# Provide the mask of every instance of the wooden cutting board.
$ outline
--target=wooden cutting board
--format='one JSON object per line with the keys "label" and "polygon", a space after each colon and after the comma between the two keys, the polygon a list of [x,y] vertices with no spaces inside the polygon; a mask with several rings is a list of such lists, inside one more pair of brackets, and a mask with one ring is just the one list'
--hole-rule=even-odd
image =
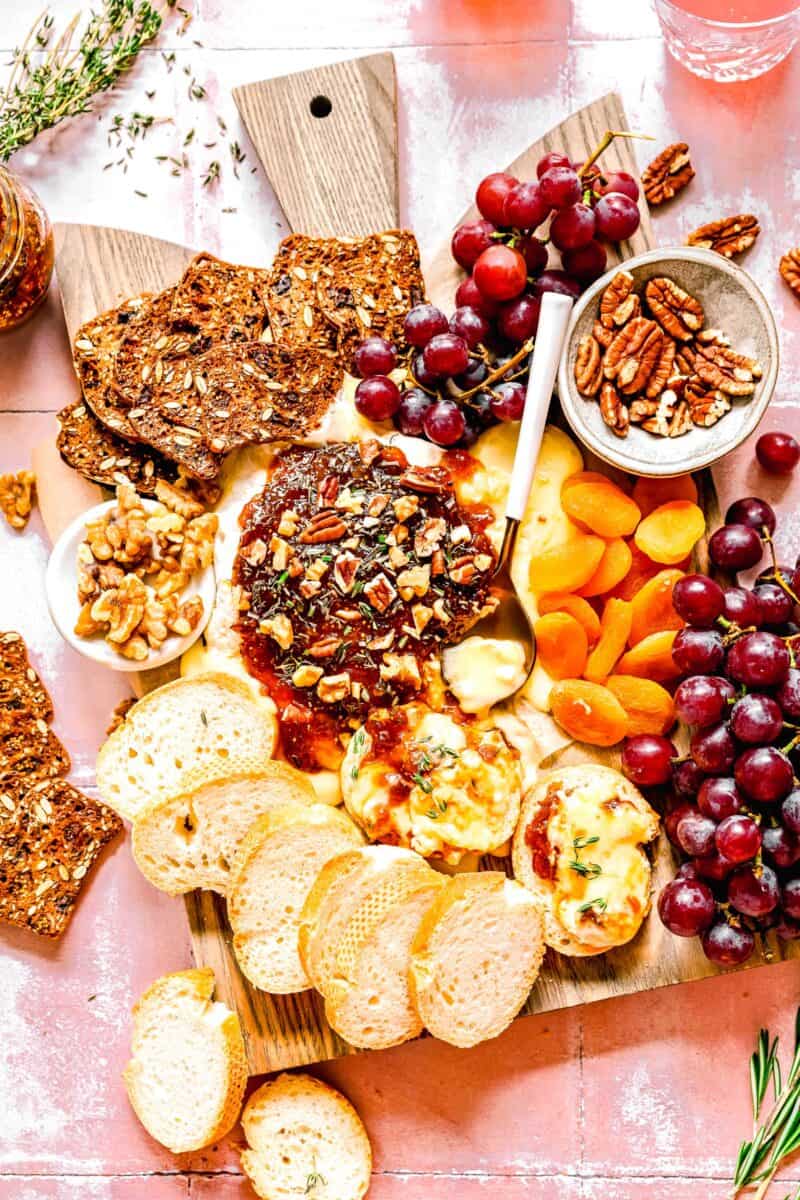
{"label": "wooden cutting board", "polygon": [[[293,230],[320,235],[355,235],[398,224],[396,107],[393,56],[382,54],[241,88],[233,94]],[[253,989],[240,974],[232,954],[223,898],[208,892],[197,892],[185,898],[196,962],[215,969],[219,995],[240,1012],[252,1074],[306,1064],[353,1052],[326,1024],[321,1000],[313,991],[293,997],[273,997]],[[57,270],[69,335],[89,316],[138,291],[159,289],[175,281],[192,252],[186,248],[135,234],[87,226],[62,226],[57,229]],[[599,958],[582,960],[550,956],[522,1015],[552,1010],[716,974],[695,941],[672,938],[652,916],[634,944]],[[564,149],[575,159],[585,158],[607,128],[626,129],[627,121],[619,98],[612,93],[581,110],[529,147],[509,168],[524,178],[534,177],[536,160],[549,149]],[[430,295],[449,310],[460,274],[449,256],[449,229],[425,270]],[[631,142],[619,141],[603,156],[603,164],[638,173]],[[656,245],[648,214],[643,207],[641,228],[622,249],[625,257]],[[670,848],[662,838],[654,867],[658,886],[670,877],[673,867]],[[712,525],[719,514],[710,475],[699,478],[704,508]],[[784,944],[771,940],[751,966],[786,957]],[[153,685],[147,672],[142,687]]]}

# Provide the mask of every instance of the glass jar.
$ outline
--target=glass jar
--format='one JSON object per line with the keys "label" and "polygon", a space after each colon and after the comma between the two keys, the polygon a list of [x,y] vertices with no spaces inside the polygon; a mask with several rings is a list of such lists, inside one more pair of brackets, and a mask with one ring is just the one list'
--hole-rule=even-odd
{"label": "glass jar", "polygon": [[47,216],[38,198],[20,179],[0,165],[0,333],[7,332],[19,326],[33,314],[46,295],[52,274],[54,261],[53,233]]}

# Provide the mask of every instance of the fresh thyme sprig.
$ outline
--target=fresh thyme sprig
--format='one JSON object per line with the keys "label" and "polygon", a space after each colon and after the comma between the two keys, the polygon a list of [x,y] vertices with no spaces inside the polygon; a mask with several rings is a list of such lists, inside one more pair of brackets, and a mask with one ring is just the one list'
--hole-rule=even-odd
{"label": "fresh thyme sprig", "polygon": [[[759,1033],[756,1048],[749,1065],[754,1127],[752,1139],[742,1143],[737,1156],[733,1182],[735,1197],[745,1188],[756,1188],[752,1200],[762,1200],[782,1162],[800,1148],[800,1008],[795,1019],[795,1040],[793,1057],[784,1083],[778,1057],[778,1037],[770,1041],[770,1034],[763,1028]],[[762,1121],[761,1112],[771,1083],[773,1108]],[[799,1190],[785,1200],[798,1200]]]}
{"label": "fresh thyme sprig", "polygon": [[[0,161],[5,161],[44,131],[55,126],[65,119],[89,111],[96,95],[111,88],[133,64],[142,48],[155,39],[161,29],[164,9],[156,7],[145,0],[102,0],[100,11],[91,12],[76,49],[70,46],[81,19],[79,15],[71,20],[49,48],[53,32],[53,19],[46,11],[37,18],[21,47],[13,52],[10,77],[0,93]],[[172,9],[177,0],[165,0],[165,8]]]}

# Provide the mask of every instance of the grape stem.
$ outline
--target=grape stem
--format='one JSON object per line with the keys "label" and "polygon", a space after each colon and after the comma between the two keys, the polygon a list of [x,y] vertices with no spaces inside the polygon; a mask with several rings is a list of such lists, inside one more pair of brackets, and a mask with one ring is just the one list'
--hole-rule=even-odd
{"label": "grape stem", "polygon": [[782,574],[779,569],[773,538],[766,527],[764,527],[763,539],[768,545],[772,562],[775,580],[782,589],[793,601],[796,604],[800,603],[800,597],[797,596],[794,591],[785,581]]}
{"label": "grape stem", "polygon": [[583,176],[592,165],[617,137],[628,138],[636,138],[646,140],[655,140],[654,136],[627,131],[617,131],[607,130],[596,148],[586,160],[578,171],[579,178]]}
{"label": "grape stem", "polygon": [[454,392],[455,398],[461,401],[467,400],[480,391],[488,390],[492,384],[502,379],[510,369],[517,366],[521,362],[531,353],[534,344],[533,339],[528,339],[511,358],[491,372],[483,382],[464,392]]}

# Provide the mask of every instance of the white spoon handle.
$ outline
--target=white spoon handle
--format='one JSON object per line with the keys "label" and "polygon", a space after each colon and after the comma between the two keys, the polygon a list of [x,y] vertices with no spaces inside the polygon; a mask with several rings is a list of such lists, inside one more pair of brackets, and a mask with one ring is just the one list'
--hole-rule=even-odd
{"label": "white spoon handle", "polygon": [[572,308],[572,302],[569,296],[548,292],[543,295],[539,322],[531,361],[525,407],[521,423],[512,471],[506,507],[506,518],[519,521],[525,512],[533,479],[557,372]]}

